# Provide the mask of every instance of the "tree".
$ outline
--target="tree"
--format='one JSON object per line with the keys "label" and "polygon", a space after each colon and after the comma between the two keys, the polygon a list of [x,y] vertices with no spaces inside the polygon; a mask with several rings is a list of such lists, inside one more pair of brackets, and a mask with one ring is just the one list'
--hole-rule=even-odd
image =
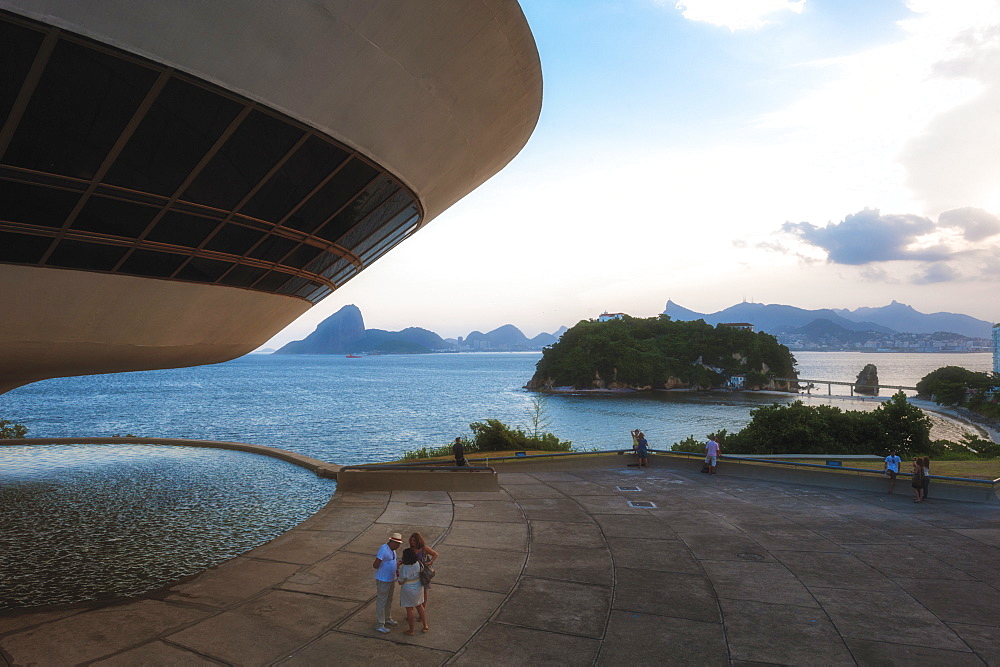
{"label": "tree", "polygon": [[531,400],[531,405],[528,410],[528,428],[532,437],[537,439],[550,425],[550,420],[547,415],[546,406],[547,396],[535,394]]}
{"label": "tree", "polygon": [[927,454],[931,452],[931,443],[930,436],[931,420],[921,409],[909,403],[903,391],[899,391],[872,413],[880,438],[880,450],[895,450],[900,454]]}
{"label": "tree", "polygon": [[916,387],[919,395],[933,398],[938,404],[951,405],[964,404],[967,390],[971,390],[975,393],[981,392],[987,389],[992,385],[993,380],[990,373],[971,371],[965,368],[956,366],[946,366],[933,371],[920,380]]}
{"label": "tree", "polygon": [[26,438],[28,430],[23,424],[13,422],[8,420],[0,419],[0,439],[15,439]]}
{"label": "tree", "polygon": [[735,454],[869,454],[895,450],[901,455],[931,454],[930,419],[920,409],[907,402],[904,392],[899,392],[873,412],[845,411],[833,406],[808,406],[799,401],[786,405],[774,404],[751,411],[751,419],[745,428],[729,437],[725,451]]}

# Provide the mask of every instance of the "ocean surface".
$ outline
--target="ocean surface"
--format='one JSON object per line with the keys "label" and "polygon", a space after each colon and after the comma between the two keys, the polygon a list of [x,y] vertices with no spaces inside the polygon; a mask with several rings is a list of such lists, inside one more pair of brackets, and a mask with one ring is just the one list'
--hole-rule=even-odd
{"label": "ocean surface", "polygon": [[[30,437],[54,437],[131,435],[237,441],[274,446],[340,464],[395,460],[411,449],[445,444],[469,433],[469,423],[494,418],[516,426],[528,426],[534,395],[523,390],[541,353],[467,353],[360,357],[252,355],[222,364],[192,368],[54,379],[28,385],[0,396],[0,417],[27,425]],[[282,461],[238,452],[149,446],[0,446],[0,608],[46,605],[141,593],[202,570],[266,542],[305,519],[329,500],[336,485]],[[738,430],[748,422],[752,408],[801,398],[811,403],[831,402],[847,409],[874,409],[876,400],[849,398],[849,387],[833,387],[834,397],[819,385],[810,397],[751,392],[562,395],[543,398],[546,429],[583,450],[631,447],[630,430],[642,428],[654,449],[664,449],[692,434],[699,439],[718,429]],[[913,387],[925,374],[944,365],[957,365],[981,372],[991,369],[991,354],[887,354],[798,352],[799,377],[852,382],[866,363],[875,363],[881,383]]]}
{"label": "ocean surface", "polygon": [[[494,417],[512,425],[528,425],[533,394],[523,390],[541,353],[454,353],[450,354],[369,356],[357,359],[338,356],[250,355],[227,363],[191,368],[54,379],[31,384],[0,396],[0,417],[25,424],[31,437],[132,435],[237,441],[280,447],[339,464],[395,460],[409,449],[446,444],[458,436],[470,435],[469,423]],[[665,448],[690,435],[701,437],[721,427],[733,432],[746,424],[751,408],[796,398],[766,393],[694,393],[683,391],[612,395],[552,396],[543,400],[549,431],[581,448],[613,449],[630,445],[629,431],[640,427],[654,448]],[[944,365],[958,365],[981,372],[991,369],[990,353],[959,354],[798,352],[799,377],[852,382],[867,362],[877,365],[880,383],[913,387],[926,374]],[[832,387],[844,408],[850,407],[849,387]],[[826,386],[818,386],[812,393],[814,401],[825,400]]]}

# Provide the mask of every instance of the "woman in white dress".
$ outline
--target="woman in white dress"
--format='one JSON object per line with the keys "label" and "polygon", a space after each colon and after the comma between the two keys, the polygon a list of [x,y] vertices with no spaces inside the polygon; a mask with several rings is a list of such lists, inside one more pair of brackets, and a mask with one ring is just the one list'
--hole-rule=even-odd
{"label": "woman in white dress", "polygon": [[410,636],[414,635],[414,610],[419,615],[423,622],[422,632],[427,632],[429,629],[423,595],[423,586],[420,579],[420,566],[415,549],[408,548],[403,551],[402,558],[402,564],[399,569],[397,580],[401,587],[400,594],[400,606],[405,607],[408,629],[405,633]]}

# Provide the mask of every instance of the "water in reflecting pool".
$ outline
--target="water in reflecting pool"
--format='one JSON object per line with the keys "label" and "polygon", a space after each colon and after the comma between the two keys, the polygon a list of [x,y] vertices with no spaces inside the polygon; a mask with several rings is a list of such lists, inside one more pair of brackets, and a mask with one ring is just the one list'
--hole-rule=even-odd
{"label": "water in reflecting pool", "polygon": [[0,446],[0,609],[140,594],[216,565],[268,541],[290,529],[326,504],[335,490],[335,483],[294,465],[268,457],[241,452],[187,447],[113,445],[39,446]]}

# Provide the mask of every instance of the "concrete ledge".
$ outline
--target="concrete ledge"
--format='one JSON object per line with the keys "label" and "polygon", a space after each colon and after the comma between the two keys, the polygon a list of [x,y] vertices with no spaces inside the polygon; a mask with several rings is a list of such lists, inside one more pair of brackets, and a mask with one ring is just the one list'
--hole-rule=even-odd
{"label": "concrete ledge", "polygon": [[342,466],[326,462],[283,449],[246,443],[168,438],[110,437],[64,437],[60,438],[42,438],[0,439],[0,445],[40,445],[55,444],[59,445],[118,444],[131,444],[199,447],[244,451],[250,453],[273,457],[307,469],[320,477],[335,479]]}
{"label": "concrete ledge", "polygon": [[338,492],[401,491],[449,491],[496,492],[500,490],[496,471],[491,468],[483,470],[453,471],[449,470],[369,470],[353,468],[339,471],[337,475]]}

